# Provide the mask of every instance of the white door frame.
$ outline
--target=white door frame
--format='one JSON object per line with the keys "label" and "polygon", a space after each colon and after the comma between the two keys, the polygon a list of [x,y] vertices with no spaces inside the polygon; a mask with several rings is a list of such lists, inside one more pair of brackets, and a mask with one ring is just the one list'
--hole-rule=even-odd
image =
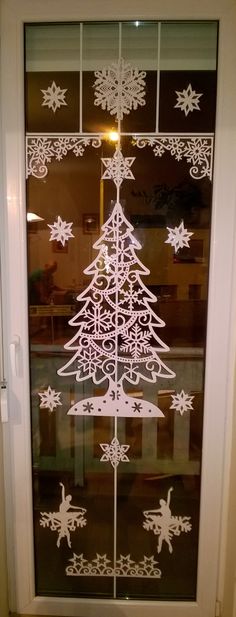
{"label": "white door frame", "polygon": [[[236,307],[236,289],[234,272],[236,175],[235,171],[236,145],[234,135],[236,120],[236,82],[235,77],[236,55],[236,6],[234,0],[206,0],[202,6],[194,0],[158,0],[120,0],[115,8],[111,0],[86,0],[47,0],[44,5],[41,0],[2,0],[2,91],[3,105],[2,114],[4,162],[4,201],[3,206],[5,246],[4,290],[4,328],[6,332],[5,359],[9,390],[9,423],[4,438],[6,474],[6,502],[11,610],[24,614],[79,615],[97,617],[143,617],[149,607],[148,617],[181,617],[211,617],[218,592],[222,593],[225,557],[227,507],[229,496],[229,466],[230,462],[234,375],[233,371],[236,335],[236,329],[233,311]],[[68,20],[135,19],[220,19],[217,120],[214,177],[207,356],[206,365],[203,473],[202,477],[201,522],[197,602],[153,602],[80,600],[35,597],[34,588],[31,477],[31,462],[27,313],[26,255],[24,206],[25,200],[24,145],[23,26],[23,22]],[[9,347],[17,334],[21,343],[16,349],[17,371],[10,364]]]}

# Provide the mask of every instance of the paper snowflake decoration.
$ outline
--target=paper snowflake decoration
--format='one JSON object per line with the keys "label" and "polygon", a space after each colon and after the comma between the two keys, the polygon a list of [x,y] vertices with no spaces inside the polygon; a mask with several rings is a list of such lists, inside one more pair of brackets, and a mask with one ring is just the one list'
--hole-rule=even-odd
{"label": "paper snowflake decoration", "polygon": [[184,224],[182,220],[179,226],[174,228],[174,229],[167,227],[168,233],[169,231],[168,238],[165,242],[170,244],[174,247],[175,251],[175,253],[177,253],[179,249],[185,247],[189,248],[189,240],[190,238],[193,234],[193,232],[188,232],[188,230],[184,228]]}
{"label": "paper snowflake decoration", "polygon": [[179,411],[181,416],[183,415],[185,411],[192,410],[193,410],[192,402],[195,396],[191,396],[184,392],[183,388],[180,393],[178,393],[175,395],[171,395],[173,401],[171,407],[170,405],[170,409],[175,409],[173,410]]}
{"label": "paper snowflake decoration", "polygon": [[65,247],[65,242],[70,238],[75,236],[71,233],[71,228],[73,223],[72,222],[68,223],[67,222],[62,220],[60,216],[58,216],[56,221],[52,225],[48,224],[47,226],[51,229],[50,241],[55,240],[60,241],[63,247],[64,245]]}
{"label": "paper snowflake decoration", "polygon": [[129,459],[126,453],[130,447],[130,445],[120,444],[118,439],[114,436],[110,444],[102,443],[100,446],[104,453],[99,461],[104,462],[110,462],[114,469],[118,466],[119,462],[129,462]]}
{"label": "paper snowflake decoration", "polygon": [[174,107],[179,109],[184,112],[186,117],[190,112],[192,112],[195,110],[200,110],[199,101],[200,97],[204,94],[200,93],[197,94],[195,90],[193,90],[191,84],[189,84],[187,88],[182,91],[175,91],[177,95],[177,102],[175,106]]}
{"label": "paper snowflake decoration", "polygon": [[136,110],[139,106],[145,106],[145,83],[144,79],[146,76],[146,71],[140,71],[124,61],[122,58],[117,63],[113,63],[109,66],[104,68],[100,71],[95,71],[95,75],[96,79],[94,84],[95,94],[95,99],[94,104],[97,106],[101,105],[103,110],[108,110],[110,114],[115,116],[117,121],[123,119],[124,114],[129,114],[132,109]]}
{"label": "paper snowflake decoration", "polygon": [[105,172],[103,174],[102,179],[112,179],[114,182],[117,188],[121,185],[123,179],[134,179],[134,176],[130,168],[134,161],[136,157],[123,157],[121,150],[117,149],[114,154],[113,158],[101,158],[102,162],[106,168]]}
{"label": "paper snowflake decoration", "polygon": [[61,404],[60,398],[61,392],[57,392],[49,386],[48,386],[47,390],[46,390],[41,393],[39,392],[38,394],[41,400],[40,404],[40,408],[48,408],[51,413],[55,407],[63,405]]}
{"label": "paper snowflake decoration", "polygon": [[67,104],[65,100],[65,94],[67,91],[67,89],[61,89],[59,85],[58,87],[55,82],[54,80],[51,85],[46,90],[40,89],[43,94],[43,99],[42,106],[46,106],[54,112],[62,106],[67,106]]}

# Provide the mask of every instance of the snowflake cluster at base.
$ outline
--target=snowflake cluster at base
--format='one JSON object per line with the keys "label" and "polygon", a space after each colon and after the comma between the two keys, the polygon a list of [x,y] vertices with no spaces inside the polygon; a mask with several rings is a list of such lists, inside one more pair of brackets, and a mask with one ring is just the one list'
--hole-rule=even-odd
{"label": "snowflake cluster at base", "polygon": [[120,555],[119,559],[116,561],[116,565],[114,568],[111,560],[107,558],[107,554],[101,555],[97,553],[95,558],[90,561],[84,558],[83,554],[77,555],[74,552],[73,558],[69,560],[72,564],[67,566],[66,571],[66,576],[103,576],[132,577],[161,578],[161,570],[157,567],[158,563],[153,556],[149,557],[144,556],[143,559],[137,562],[131,559],[130,554],[126,555]]}

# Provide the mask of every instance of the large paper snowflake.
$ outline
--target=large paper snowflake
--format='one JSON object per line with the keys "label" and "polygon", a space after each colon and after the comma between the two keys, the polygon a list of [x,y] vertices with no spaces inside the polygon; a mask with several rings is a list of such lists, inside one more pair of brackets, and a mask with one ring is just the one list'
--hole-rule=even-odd
{"label": "large paper snowflake", "polygon": [[40,407],[41,408],[47,408],[51,412],[58,406],[62,405],[60,398],[61,392],[57,392],[49,386],[48,385],[48,389],[38,393],[41,400]]}
{"label": "large paper snowflake", "polygon": [[134,179],[134,176],[130,168],[134,161],[136,157],[123,157],[121,150],[117,149],[114,154],[113,158],[103,158],[101,159],[103,163],[106,168],[105,172],[103,174],[102,179],[112,179],[117,187],[119,187],[124,179]]}
{"label": "large paper snowflake", "polygon": [[178,393],[175,395],[171,395],[172,399],[172,404],[169,409],[174,409],[178,411],[179,411],[181,416],[183,415],[185,411],[189,410],[193,410],[192,402],[195,396],[191,396],[184,392],[183,388],[180,393]]}
{"label": "large paper snowflake", "polygon": [[159,501],[160,507],[153,510],[147,510],[143,512],[145,519],[143,523],[143,528],[148,531],[151,530],[156,535],[158,535],[158,539],[157,552],[160,553],[162,549],[163,542],[167,543],[170,554],[173,552],[172,541],[173,536],[179,536],[181,532],[190,532],[192,527],[190,522],[190,517],[184,516],[173,516],[170,507],[171,493],[174,487],[170,487],[167,495],[167,499],[160,499]]}
{"label": "large paper snowflake", "polygon": [[117,121],[123,119],[124,114],[129,114],[132,109],[136,110],[139,106],[145,106],[145,89],[144,91],[146,71],[140,71],[124,61],[122,58],[117,63],[112,63],[109,67],[103,67],[101,71],[95,71],[95,75],[96,79],[94,84],[95,94],[95,99],[94,104],[97,106],[101,105],[103,110],[108,110],[110,114],[115,116]]}
{"label": "large paper snowflake", "polygon": [[116,468],[120,462],[129,462],[129,459],[126,453],[131,446],[124,444],[121,445],[116,437],[114,437],[110,444],[102,443],[100,446],[104,453],[99,461],[104,462],[110,462],[114,469]]}
{"label": "large paper snowflake", "polygon": [[67,223],[68,222],[62,220],[60,216],[58,216],[56,221],[52,225],[48,223],[48,226],[51,230],[50,241],[55,240],[60,241],[63,247],[64,245],[65,247],[65,243],[69,238],[74,237],[74,236],[71,231],[72,226],[73,222]]}
{"label": "large paper snowflake", "polygon": [[199,101],[200,97],[204,94],[200,93],[197,94],[195,90],[193,90],[191,84],[189,84],[187,88],[182,91],[176,91],[177,97],[177,102],[174,108],[178,108],[182,110],[180,111],[184,111],[186,117],[190,112],[192,112],[195,110],[200,110]]}
{"label": "large paper snowflake", "polygon": [[59,85],[58,87],[55,82],[54,80],[51,85],[46,90],[40,89],[43,94],[43,101],[42,106],[46,106],[54,112],[62,106],[67,106],[67,104],[65,100],[65,94],[67,91],[67,89],[61,89]]}
{"label": "large paper snowflake", "polygon": [[178,227],[175,227],[174,229],[167,227],[168,233],[169,231],[168,239],[164,242],[170,244],[174,247],[175,251],[175,253],[177,253],[179,249],[185,247],[189,248],[189,240],[190,238],[193,234],[193,232],[188,232],[188,230],[184,228],[184,225],[183,220]]}

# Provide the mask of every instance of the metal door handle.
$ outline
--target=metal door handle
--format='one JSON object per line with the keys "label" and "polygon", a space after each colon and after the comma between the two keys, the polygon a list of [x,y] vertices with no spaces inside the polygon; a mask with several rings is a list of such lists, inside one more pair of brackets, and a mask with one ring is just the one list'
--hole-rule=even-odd
{"label": "metal door handle", "polygon": [[20,338],[18,335],[14,335],[13,338],[12,342],[10,344],[10,357],[11,369],[13,376],[17,377],[16,376],[18,375],[17,362],[17,349],[19,348],[20,342]]}

